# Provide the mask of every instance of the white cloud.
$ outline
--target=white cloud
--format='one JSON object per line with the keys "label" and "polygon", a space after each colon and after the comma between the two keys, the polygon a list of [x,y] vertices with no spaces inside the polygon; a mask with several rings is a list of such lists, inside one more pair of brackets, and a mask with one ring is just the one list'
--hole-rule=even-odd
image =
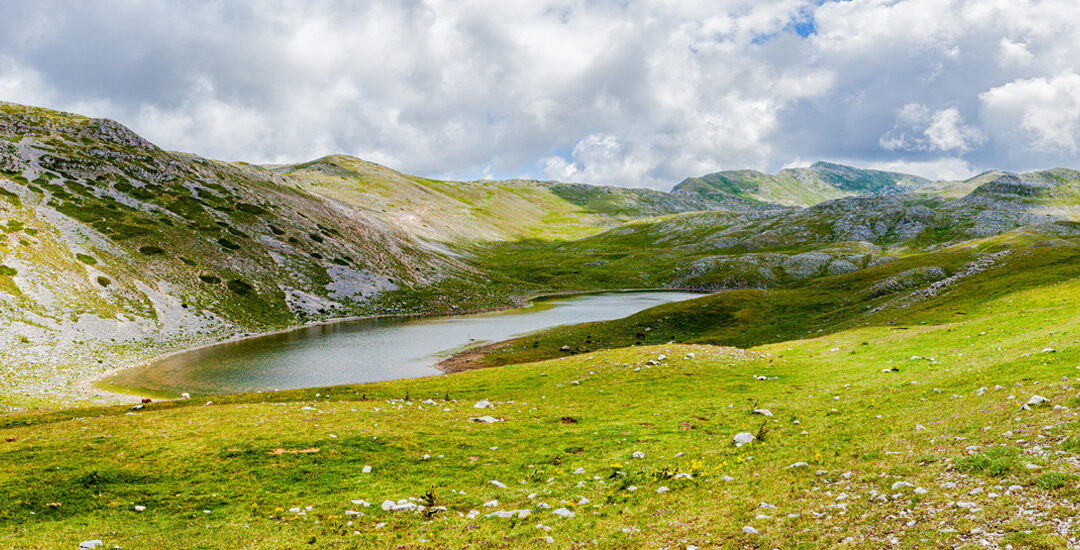
{"label": "white cloud", "polygon": [[1034,59],[1034,55],[1029,51],[1026,44],[1022,42],[1014,42],[1008,38],[1001,38],[998,60],[999,64],[1003,67],[1023,66],[1028,64]]}
{"label": "white cloud", "polygon": [[118,119],[162,146],[220,158],[267,162],[299,161],[330,153],[347,153],[423,175],[455,178],[541,176],[617,185],[667,187],[685,177],[721,169],[748,167],[773,171],[796,159],[843,158],[860,165],[888,162],[935,166],[943,157],[978,168],[1017,169],[1049,164],[1075,165],[1078,140],[1073,79],[1080,70],[1080,45],[1073,26],[1080,17],[1080,1],[876,0],[819,3],[814,0],[689,0],[682,2],[599,0],[373,0],[361,3],[322,1],[152,3],[118,0],[105,4],[69,2],[62,8],[29,0],[0,2],[0,98]]}
{"label": "white cloud", "polygon": [[1074,155],[1080,142],[1080,76],[1075,72],[1069,71],[1050,78],[1043,77],[1016,80],[989,90],[979,96],[983,106],[983,118],[1001,135],[1003,140],[1022,141],[1033,150],[1046,153],[1059,153]]}
{"label": "white cloud", "polygon": [[923,177],[933,181],[942,180],[965,180],[979,173],[970,164],[959,158],[946,157],[933,160],[923,161],[900,161],[872,162],[867,165],[868,168],[887,171],[906,173]]}
{"label": "white cloud", "polygon": [[965,124],[962,116],[956,107],[950,107],[933,112],[927,107],[919,103],[912,103],[902,106],[897,112],[894,128],[879,138],[879,143],[882,148],[892,151],[900,150],[911,151],[946,152],[952,151],[961,153],[966,152],[985,141],[985,137],[978,128]]}

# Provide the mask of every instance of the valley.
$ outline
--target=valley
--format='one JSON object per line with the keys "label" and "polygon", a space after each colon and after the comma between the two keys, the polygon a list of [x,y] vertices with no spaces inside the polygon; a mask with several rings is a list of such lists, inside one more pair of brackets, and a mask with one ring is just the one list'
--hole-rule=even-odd
{"label": "valley", "polygon": [[[1017,174],[992,170],[965,181],[941,181],[822,162],[772,175],[740,169],[687,178],[669,192],[531,180],[441,182],[339,154],[297,164],[255,165],[162,150],[116,122],[0,102],[0,465],[0,547],[72,548],[97,539],[104,547],[279,548],[774,548],[1065,548],[1079,545],[1080,446],[1076,445],[1080,383],[1080,171],[1053,169]],[[333,359],[287,348],[290,338],[242,340],[263,333],[314,334],[312,349],[325,344],[321,331],[363,332],[388,316],[413,316],[420,327],[474,322],[468,314],[517,307],[530,297],[627,289],[702,292],[563,323],[563,313],[526,328],[489,312],[494,343],[467,332],[444,340],[432,332],[392,332],[387,357],[361,385],[314,375],[282,387],[277,382],[310,371],[322,375]],[[185,384],[95,386],[105,374],[136,377],[134,366],[168,354],[239,339],[238,352],[205,358],[208,371],[239,370],[231,385],[182,378]],[[259,341],[294,350],[277,358],[278,379],[256,384],[257,373],[240,368]],[[451,349],[468,352],[446,376],[434,371],[432,355]],[[417,358],[429,361],[409,379],[386,373]],[[361,341],[341,346],[343,357],[379,349]]]}

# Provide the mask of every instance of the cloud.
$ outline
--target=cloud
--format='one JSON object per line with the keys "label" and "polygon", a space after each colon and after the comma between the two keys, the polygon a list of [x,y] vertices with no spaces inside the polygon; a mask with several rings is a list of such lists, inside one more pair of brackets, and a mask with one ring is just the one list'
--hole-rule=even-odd
{"label": "cloud", "polygon": [[1029,51],[1026,44],[1022,42],[1014,42],[1008,38],[1001,38],[1000,47],[998,58],[999,64],[1004,67],[1021,66],[1029,64],[1034,59],[1034,55]]}
{"label": "cloud", "polygon": [[866,167],[874,169],[912,174],[934,181],[941,180],[957,181],[969,179],[979,172],[963,159],[948,157],[938,159],[925,161],[894,161],[869,163]]}
{"label": "cloud", "polygon": [[456,178],[533,176],[665,189],[685,177],[720,169],[748,167],[773,171],[797,159],[846,159],[862,166],[894,162],[919,167],[951,159],[977,169],[1076,165],[1075,77],[1080,70],[1080,46],[1071,23],[1080,20],[1080,3],[1070,0],[987,2],[975,0],[869,0],[857,2],[709,0],[623,2],[619,0],[374,0],[351,3],[331,1],[146,2],[131,0],[56,4],[17,0],[0,3],[0,98],[114,118],[162,146],[213,157],[261,162],[300,161],[331,153],[351,154],[425,176]]}
{"label": "cloud", "polygon": [[953,151],[963,153],[984,142],[986,138],[978,128],[965,124],[962,116],[956,107],[951,107],[932,112],[926,106],[919,103],[910,103],[899,109],[893,129],[879,139],[880,147],[892,151],[898,150],[913,151],[944,152]]}
{"label": "cloud", "polygon": [[988,125],[996,129],[1006,140],[1026,142],[1027,147],[1039,152],[1075,155],[1080,139],[1080,74],[1069,71],[1050,78],[1043,77],[1016,80],[984,92],[979,96],[983,106],[983,115]]}

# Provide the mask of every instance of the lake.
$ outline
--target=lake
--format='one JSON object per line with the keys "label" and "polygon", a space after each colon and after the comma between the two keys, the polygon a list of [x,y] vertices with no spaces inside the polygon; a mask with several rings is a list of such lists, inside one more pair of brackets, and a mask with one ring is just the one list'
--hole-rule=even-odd
{"label": "lake", "polygon": [[703,296],[695,293],[668,291],[634,291],[536,298],[526,307],[489,313],[436,317],[396,317],[345,321],[305,327],[280,333],[249,338],[186,351],[121,371],[105,380],[102,386],[110,389],[154,395],[176,395],[182,392],[205,394],[287,389],[361,383],[442,374],[436,365],[443,359],[472,345],[503,340],[556,326],[621,318],[654,306]]}

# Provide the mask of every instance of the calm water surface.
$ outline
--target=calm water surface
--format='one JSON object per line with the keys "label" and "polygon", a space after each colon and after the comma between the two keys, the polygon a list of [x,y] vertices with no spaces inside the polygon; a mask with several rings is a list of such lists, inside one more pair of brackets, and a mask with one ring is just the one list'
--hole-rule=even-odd
{"label": "calm water surface", "polygon": [[554,326],[620,318],[660,304],[694,298],[702,295],[682,292],[611,292],[598,294],[536,299],[529,307],[492,313],[446,317],[369,319],[308,327],[279,334],[257,337],[180,353],[146,365],[125,370],[105,381],[105,386],[149,393],[217,393],[298,388],[359,383],[441,374],[435,366],[439,361],[471,344],[502,340]]}

